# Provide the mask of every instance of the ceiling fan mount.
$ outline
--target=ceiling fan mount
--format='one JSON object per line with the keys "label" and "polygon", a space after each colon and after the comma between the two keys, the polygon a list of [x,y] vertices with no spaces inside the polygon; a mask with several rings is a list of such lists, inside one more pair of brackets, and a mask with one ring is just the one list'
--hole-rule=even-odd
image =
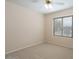
{"label": "ceiling fan mount", "polygon": [[46,4],[51,4],[52,1],[50,0],[45,0]]}

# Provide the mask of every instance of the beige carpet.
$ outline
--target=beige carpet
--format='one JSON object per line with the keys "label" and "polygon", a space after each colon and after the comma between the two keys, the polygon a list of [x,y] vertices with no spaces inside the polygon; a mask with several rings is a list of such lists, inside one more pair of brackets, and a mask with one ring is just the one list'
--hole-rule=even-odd
{"label": "beige carpet", "polygon": [[6,55],[6,59],[73,59],[73,50],[71,49],[62,47],[49,44],[41,44],[36,46],[35,46],[24,49],[10,54]]}

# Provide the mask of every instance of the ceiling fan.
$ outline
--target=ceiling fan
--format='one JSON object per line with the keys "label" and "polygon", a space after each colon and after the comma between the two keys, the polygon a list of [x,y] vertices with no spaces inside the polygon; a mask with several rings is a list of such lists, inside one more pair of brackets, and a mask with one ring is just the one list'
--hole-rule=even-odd
{"label": "ceiling fan", "polygon": [[64,5],[64,3],[60,2],[53,2],[53,0],[46,0],[44,1],[45,3],[45,7],[48,8],[52,8],[52,4]]}
{"label": "ceiling fan", "polygon": [[[55,0],[42,0],[43,1],[46,8],[52,8],[52,5],[55,4],[60,5],[64,5],[64,2],[55,2]],[[32,0],[32,2],[36,3],[40,1],[40,0]]]}
{"label": "ceiling fan", "polygon": [[53,2],[56,0],[45,0],[43,1],[47,4],[51,4],[51,3],[60,5],[64,5],[64,3],[62,2]]}

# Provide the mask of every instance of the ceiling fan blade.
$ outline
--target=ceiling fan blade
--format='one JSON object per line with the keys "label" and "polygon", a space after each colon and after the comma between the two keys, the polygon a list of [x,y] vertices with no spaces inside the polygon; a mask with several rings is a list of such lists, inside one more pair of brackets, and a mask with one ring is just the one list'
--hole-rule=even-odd
{"label": "ceiling fan blade", "polygon": [[64,5],[64,3],[60,2],[54,2],[54,4]]}
{"label": "ceiling fan blade", "polygon": [[30,0],[34,3],[35,3],[39,1],[40,0]]}

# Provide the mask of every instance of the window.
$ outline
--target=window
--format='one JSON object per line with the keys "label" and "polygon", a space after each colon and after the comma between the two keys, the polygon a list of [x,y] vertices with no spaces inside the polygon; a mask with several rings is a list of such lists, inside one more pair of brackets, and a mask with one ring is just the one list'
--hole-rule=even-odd
{"label": "window", "polygon": [[62,17],[54,18],[54,35],[63,36],[68,37],[72,37],[73,32],[72,34],[73,30],[72,32],[73,27],[72,29],[73,25],[72,27],[73,24],[72,23],[73,19],[72,21],[72,16],[64,16],[66,17]]}

